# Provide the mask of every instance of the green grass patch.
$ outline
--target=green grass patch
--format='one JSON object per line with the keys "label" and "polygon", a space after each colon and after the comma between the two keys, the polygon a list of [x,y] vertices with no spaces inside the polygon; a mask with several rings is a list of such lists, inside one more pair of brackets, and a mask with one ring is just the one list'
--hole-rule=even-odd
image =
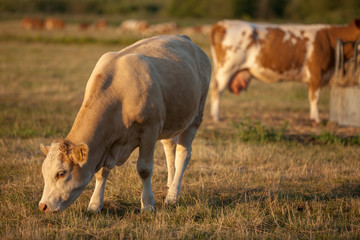
{"label": "green grass patch", "polygon": [[237,130],[237,136],[241,141],[246,142],[250,142],[248,141],[255,142],[263,143],[270,142],[277,142],[285,140],[285,134],[287,129],[288,123],[289,122],[285,122],[283,126],[279,129],[271,128],[265,126],[260,122],[259,121],[253,122],[248,118],[244,118],[241,122],[237,123],[232,123],[233,127]]}
{"label": "green grass patch", "polygon": [[315,141],[325,144],[333,144],[352,145],[360,145],[360,134],[358,134],[354,136],[347,137],[343,137],[337,136],[337,135],[326,130],[321,133],[322,134],[316,135],[312,135],[311,138]]}
{"label": "green grass patch", "polygon": [[243,142],[254,142],[258,143],[277,142],[290,142],[295,141],[303,143],[318,144],[338,144],[346,146],[353,145],[360,145],[360,133],[352,136],[343,137],[330,132],[328,130],[324,130],[319,134],[314,134],[300,135],[293,134],[291,135],[287,133],[288,127],[288,123],[286,120],[282,126],[277,128],[267,126],[263,124],[259,121],[253,121],[248,118],[243,118],[243,120],[237,123],[232,122],[232,126],[236,129],[236,138]]}

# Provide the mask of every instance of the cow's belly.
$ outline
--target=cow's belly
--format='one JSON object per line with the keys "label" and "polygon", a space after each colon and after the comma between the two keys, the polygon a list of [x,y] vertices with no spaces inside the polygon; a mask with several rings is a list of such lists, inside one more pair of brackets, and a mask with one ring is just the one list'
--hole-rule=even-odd
{"label": "cow's belly", "polygon": [[268,83],[272,83],[282,81],[292,81],[303,82],[307,82],[306,76],[304,75],[302,70],[296,69],[292,69],[281,72],[271,69],[258,66],[254,65],[256,66],[250,68],[250,73],[257,79],[264,82]]}
{"label": "cow's belly", "polygon": [[[198,108],[192,107],[188,105],[183,105],[188,107],[185,109],[179,109],[177,113],[171,115],[167,114],[167,118],[159,135],[159,139],[167,139],[172,138],[176,136],[188,128],[193,122],[195,118],[199,112]],[[189,109],[193,109],[190,112]]]}

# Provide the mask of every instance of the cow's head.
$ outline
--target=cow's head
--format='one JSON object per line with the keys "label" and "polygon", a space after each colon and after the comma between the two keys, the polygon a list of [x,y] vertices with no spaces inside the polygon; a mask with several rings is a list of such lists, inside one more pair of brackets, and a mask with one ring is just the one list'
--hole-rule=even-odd
{"label": "cow's head", "polygon": [[348,26],[349,30],[345,33],[340,36],[339,36],[343,41],[345,43],[344,48],[344,53],[347,60],[353,56],[354,49],[354,45],[356,41],[360,40],[360,19],[356,19],[352,21],[348,24]]}
{"label": "cow's head", "polygon": [[90,181],[92,176],[91,172],[84,167],[88,157],[88,146],[85,144],[80,144],[76,145],[67,140],[61,139],[52,142],[51,146],[45,146],[41,144],[40,148],[46,156],[42,166],[42,172],[45,184],[42,198],[39,204],[39,209],[43,212],[51,212],[65,209],[67,207],[73,202],[74,202]]}
{"label": "cow's head", "polygon": [[350,25],[351,25],[356,28],[356,30],[359,32],[357,33],[360,38],[360,19],[356,19],[354,20],[351,22],[350,21]]}

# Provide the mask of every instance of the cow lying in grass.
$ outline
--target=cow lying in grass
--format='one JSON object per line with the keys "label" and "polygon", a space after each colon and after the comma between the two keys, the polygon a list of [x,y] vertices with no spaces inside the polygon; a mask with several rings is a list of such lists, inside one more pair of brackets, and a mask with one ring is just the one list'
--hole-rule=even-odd
{"label": "cow lying in grass", "polygon": [[[277,82],[281,80],[303,82],[308,84],[310,108],[310,119],[316,124],[320,122],[318,103],[321,87],[328,82],[334,70],[334,51],[336,42],[340,37],[345,42],[355,43],[360,37],[360,20],[355,20],[347,25],[289,25],[255,24],[242,21],[230,21],[224,20],[214,25],[210,35],[212,56],[214,65],[210,89],[211,101],[211,115],[216,122],[220,119],[220,96],[227,87],[232,92],[237,94],[248,87],[252,77],[265,82]],[[353,55],[353,44],[347,44],[345,48],[345,55],[348,60]]]}
{"label": "cow lying in grass", "polygon": [[96,186],[88,207],[89,211],[101,211],[103,204],[105,182],[111,169],[124,163],[135,148],[139,147],[139,155],[137,163],[137,170],[143,185],[141,200],[141,209],[154,210],[154,199],[151,182],[155,145],[160,138],[165,150],[168,169],[168,192],[165,203],[173,203],[178,200],[180,192],[180,182],[191,155],[191,145],[202,120],[205,103],[209,85],[211,72],[211,64],[207,55],[186,36],[159,36],[142,40],[118,52],[112,52],[104,54],[97,63],[91,75],[86,87],[84,99],[71,130],[66,138],[53,141],[50,146],[40,145],[41,150],[46,156],[42,166],[42,172],[45,184],[42,198],[39,204],[39,209],[44,212],[51,212],[65,209],[78,197],[95,174]]}

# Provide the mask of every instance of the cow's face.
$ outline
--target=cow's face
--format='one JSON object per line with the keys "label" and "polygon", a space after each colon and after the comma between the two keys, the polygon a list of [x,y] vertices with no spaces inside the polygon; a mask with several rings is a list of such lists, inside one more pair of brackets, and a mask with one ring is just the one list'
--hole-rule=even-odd
{"label": "cow's face", "polygon": [[42,166],[42,172],[45,185],[41,201],[39,203],[39,209],[44,212],[50,212],[62,210],[69,206],[73,202],[74,202],[90,181],[92,176],[90,172],[83,167],[87,160],[88,148],[86,144],[80,144],[76,145],[66,140],[55,140],[48,148],[43,145],[40,145],[41,150],[46,156]]}

